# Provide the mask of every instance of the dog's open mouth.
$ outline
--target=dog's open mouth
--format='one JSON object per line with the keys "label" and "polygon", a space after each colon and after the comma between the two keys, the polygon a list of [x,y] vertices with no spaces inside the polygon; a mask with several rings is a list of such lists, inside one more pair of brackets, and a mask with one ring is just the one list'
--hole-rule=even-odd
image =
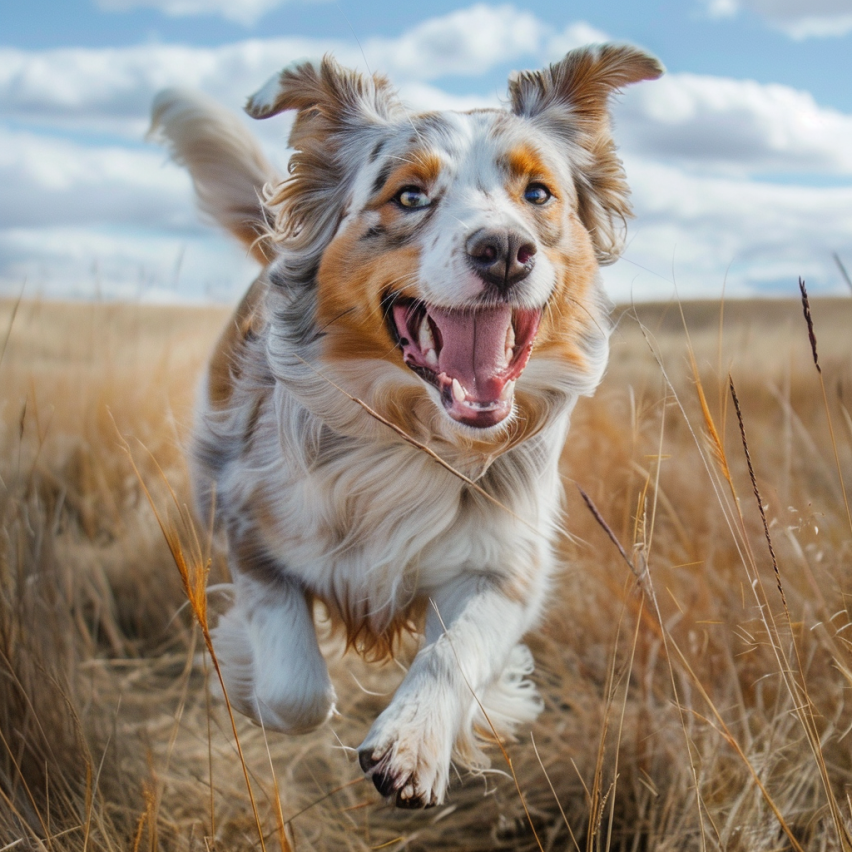
{"label": "dog's open mouth", "polygon": [[447,309],[428,306],[422,301],[395,297],[389,300],[389,320],[406,364],[423,379],[437,388],[446,411],[456,421],[478,428],[494,427],[512,412],[515,384],[528,362],[542,313],[542,308],[528,309],[504,305],[465,309]]}

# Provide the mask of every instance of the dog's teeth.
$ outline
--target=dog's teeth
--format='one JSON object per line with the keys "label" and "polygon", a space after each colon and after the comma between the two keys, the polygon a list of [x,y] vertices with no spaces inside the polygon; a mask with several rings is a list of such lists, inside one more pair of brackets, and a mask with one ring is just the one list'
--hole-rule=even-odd
{"label": "dog's teeth", "polygon": [[430,367],[437,368],[438,366],[438,357],[434,349],[428,349],[424,351],[424,358],[426,362]]}
{"label": "dog's teeth", "polygon": [[435,351],[435,341],[428,320],[428,316],[424,314],[418,333],[418,345],[425,356],[429,350]]}
{"label": "dog's teeth", "polygon": [[507,401],[512,399],[516,382],[513,380],[509,380],[505,385],[499,397],[501,401]]}
{"label": "dog's teeth", "polygon": [[462,403],[465,401],[466,395],[464,390],[462,386],[458,380],[454,378],[452,381],[452,393],[454,398],[457,402]]}
{"label": "dog's teeth", "polygon": [[504,357],[507,364],[511,363],[514,356],[515,338],[515,334],[513,326],[510,324],[506,333]]}

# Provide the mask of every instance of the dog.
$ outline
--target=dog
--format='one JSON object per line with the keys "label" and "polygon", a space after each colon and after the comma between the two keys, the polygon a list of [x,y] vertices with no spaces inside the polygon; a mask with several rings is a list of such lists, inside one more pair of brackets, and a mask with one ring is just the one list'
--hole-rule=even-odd
{"label": "dog", "polygon": [[325,722],[334,711],[335,694],[315,633],[314,604],[319,600],[356,650],[375,659],[393,654],[403,633],[423,635],[403,682],[358,749],[361,766],[381,795],[401,807],[429,807],[444,801],[452,758],[472,767],[486,764],[481,735],[503,738],[538,715],[542,703],[529,677],[534,665],[522,638],[538,622],[553,577],[561,495],[559,460],[575,401],[594,392],[606,367],[610,324],[598,267],[618,258],[630,209],[628,185],[610,131],[609,96],[629,83],[658,78],[664,70],[655,58],[632,46],[607,44],[576,49],[546,69],[512,74],[506,109],[409,113],[384,77],[344,69],[332,58],[288,66],[248,100],[247,113],[258,120],[294,110],[288,177],[279,177],[238,119],[200,95],[169,89],[155,99],[152,125],[193,179],[201,209],[244,242],[264,269],[248,291],[212,354],[195,423],[191,468],[200,518],[212,517],[226,533],[235,597],[213,634],[230,703],[265,728],[299,735]]}

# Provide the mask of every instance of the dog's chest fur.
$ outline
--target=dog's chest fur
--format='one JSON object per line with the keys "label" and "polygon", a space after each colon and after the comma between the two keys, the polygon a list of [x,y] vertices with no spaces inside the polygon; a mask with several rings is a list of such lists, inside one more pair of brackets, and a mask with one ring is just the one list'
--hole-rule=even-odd
{"label": "dog's chest fur", "polygon": [[[207,405],[199,412],[194,453],[198,481],[215,481],[216,487],[202,493],[202,512],[214,501],[233,547],[252,549],[244,563],[270,573],[286,570],[343,617],[349,631],[378,637],[393,631],[401,615],[464,572],[479,571],[515,585],[520,595],[531,576],[549,567],[549,548],[560,495],[557,464],[573,401],[563,400],[544,428],[503,454],[461,453],[449,444],[432,442],[435,450],[460,476],[437,463],[433,456],[403,439],[388,426],[372,419],[332,381],[340,376],[308,365],[307,358],[311,345],[295,310],[285,331],[278,330],[278,371],[289,352],[286,380],[272,374],[268,313],[275,308],[277,295],[261,277],[247,297],[249,316],[239,317],[220,342],[207,382]],[[343,433],[332,430],[312,408],[343,410]],[[348,416],[358,417],[361,433],[345,429]],[[283,305],[278,305],[277,324],[289,316]],[[364,419],[370,420],[373,430],[363,434]]]}

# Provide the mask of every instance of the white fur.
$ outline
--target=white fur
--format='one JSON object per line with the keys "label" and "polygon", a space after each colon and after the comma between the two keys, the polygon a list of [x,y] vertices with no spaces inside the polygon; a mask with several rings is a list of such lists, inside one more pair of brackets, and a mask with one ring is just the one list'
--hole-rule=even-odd
{"label": "white fur", "polygon": [[263,724],[265,728],[295,734],[307,732],[322,724],[333,712],[335,697],[325,662],[319,650],[310,613],[302,591],[283,581],[273,593],[248,577],[239,577],[235,604],[220,620],[213,632],[214,644],[222,671],[228,697],[233,707]]}

